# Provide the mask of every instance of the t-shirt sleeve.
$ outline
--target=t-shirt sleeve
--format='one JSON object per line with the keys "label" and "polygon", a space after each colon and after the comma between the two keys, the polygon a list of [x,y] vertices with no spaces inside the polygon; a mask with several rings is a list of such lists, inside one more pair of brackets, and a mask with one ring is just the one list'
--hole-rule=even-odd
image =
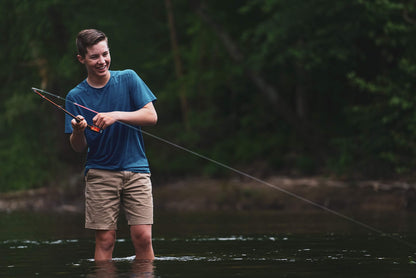
{"label": "t-shirt sleeve", "polygon": [[131,99],[137,108],[138,109],[139,109],[143,107],[150,102],[153,102],[157,100],[155,96],[149,88],[144,82],[137,74],[137,73],[132,70],[129,71],[130,79],[130,88],[131,86],[130,95]]}

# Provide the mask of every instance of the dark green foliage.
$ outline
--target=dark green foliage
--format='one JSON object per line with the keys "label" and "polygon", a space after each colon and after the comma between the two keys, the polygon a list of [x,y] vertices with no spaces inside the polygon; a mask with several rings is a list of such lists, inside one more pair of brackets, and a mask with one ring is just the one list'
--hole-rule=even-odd
{"label": "dark green foliage", "polygon": [[[128,68],[135,69],[157,96],[158,126],[146,129],[161,137],[224,163],[261,175],[281,172],[299,174],[332,174],[350,177],[410,177],[416,164],[416,111],[415,107],[416,71],[416,6],[410,1],[319,0],[315,1],[287,0],[203,1],[172,0],[176,35],[183,72],[180,77],[176,74],[164,1],[63,1],[59,0],[27,1],[4,0],[0,2],[1,25],[0,118],[0,191],[14,190],[44,186],[57,178],[64,169],[79,164],[79,159],[68,147],[68,140],[63,134],[63,115],[31,92],[30,87],[42,87],[62,96],[85,77],[85,69],[76,61],[75,36],[83,28],[100,28],[109,35],[113,70]],[[166,177],[190,175],[222,176],[228,174],[226,170],[146,136],[146,146],[155,176]],[[254,82],[253,76],[260,78],[278,97],[278,103]],[[225,35],[235,47],[232,51],[224,43]],[[287,110],[278,109],[283,102]],[[209,20],[200,15],[202,9]]]}

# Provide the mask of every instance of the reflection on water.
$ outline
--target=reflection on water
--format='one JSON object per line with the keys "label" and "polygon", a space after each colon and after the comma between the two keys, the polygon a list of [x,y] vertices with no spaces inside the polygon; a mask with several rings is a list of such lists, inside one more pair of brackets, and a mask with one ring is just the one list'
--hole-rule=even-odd
{"label": "reflection on water", "polygon": [[361,215],[369,224],[388,233],[376,234],[356,227],[352,224],[324,214],[292,214],[269,212],[245,213],[223,213],[159,214],[154,229],[154,246],[156,258],[153,262],[135,260],[128,229],[120,228],[112,262],[96,263],[92,260],[94,244],[93,234],[83,229],[82,216],[78,215],[33,214],[23,213],[0,215],[0,277],[211,277],[359,277],[414,277],[416,266],[413,262],[416,257],[416,250],[404,243],[416,243],[414,225],[415,215]]}
{"label": "reflection on water", "polygon": [[135,260],[133,256],[133,258],[124,259],[116,258],[116,260],[103,262],[94,262],[95,265],[91,274],[87,275],[88,278],[113,278],[120,277],[121,273],[120,274],[115,263],[124,260],[131,261],[131,269],[129,272],[129,277],[142,278],[154,278],[154,266],[152,261],[139,260]]}

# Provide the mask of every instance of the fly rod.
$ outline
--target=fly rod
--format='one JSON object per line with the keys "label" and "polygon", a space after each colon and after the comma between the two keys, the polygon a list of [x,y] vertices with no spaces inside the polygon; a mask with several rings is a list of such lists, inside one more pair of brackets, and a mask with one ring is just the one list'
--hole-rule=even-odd
{"label": "fly rod", "polygon": [[[79,122],[81,121],[74,115],[65,109],[61,106],[51,100],[38,91],[40,90],[32,87],[32,90],[41,97],[46,100],[53,105],[64,112],[68,115],[75,119],[78,123]],[[95,132],[102,133],[102,130],[98,127],[93,125],[87,124],[87,126],[90,130]]]}

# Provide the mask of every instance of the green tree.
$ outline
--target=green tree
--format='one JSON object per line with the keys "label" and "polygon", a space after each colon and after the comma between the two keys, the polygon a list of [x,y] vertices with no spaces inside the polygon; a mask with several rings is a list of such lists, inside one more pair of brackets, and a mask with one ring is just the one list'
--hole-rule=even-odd
{"label": "green tree", "polygon": [[[344,152],[348,152],[358,167],[365,167],[367,171],[378,175],[382,173],[411,174],[416,164],[415,156],[416,152],[416,105],[415,98],[416,84],[415,80],[416,64],[415,48],[416,44],[416,21],[412,18],[416,17],[416,7],[413,2],[403,1],[358,1],[366,15],[365,27],[361,33],[361,46],[367,55],[361,66],[354,69],[348,75],[361,100],[345,108],[350,123],[354,128],[348,137],[340,138],[340,142],[345,146]],[[355,143],[346,144],[347,140]]]}
{"label": "green tree", "polygon": [[[279,172],[307,174],[320,173],[362,177],[390,175],[410,175],[415,163],[416,116],[414,96],[416,6],[410,1],[373,0],[334,1],[330,0],[303,1],[298,0],[162,1],[100,1],[75,1],[52,0],[39,1],[19,0],[0,1],[1,25],[1,61],[0,78],[2,85],[0,89],[0,191],[37,187],[50,183],[62,174],[80,170],[82,158],[73,153],[63,132],[63,114],[31,92],[30,87],[41,87],[62,96],[85,77],[84,68],[76,61],[74,40],[79,30],[86,28],[101,28],[110,38],[113,70],[131,68],[137,71],[157,96],[158,125],[148,130],[163,138],[228,164],[259,174],[267,174]],[[206,174],[210,175],[225,174],[219,168],[150,138],[145,141],[155,178],[162,177]]]}
{"label": "green tree", "polygon": [[[296,137],[294,146],[285,141],[285,147],[289,146],[289,152],[299,150],[299,146],[318,147],[319,153],[325,157],[325,161],[315,159],[320,156],[302,148],[298,158],[311,153],[316,163],[326,163],[329,170],[341,173],[357,173],[365,176],[402,173],[413,166],[414,119],[412,94],[414,87],[412,78],[414,63],[414,21],[411,16],[414,12],[414,4],[403,1],[330,1],[323,0],[311,2],[278,0],[260,1],[247,1],[236,10],[247,20],[236,29],[229,13],[216,13],[216,5],[206,0],[198,11],[222,41],[229,54],[244,70],[269,104],[274,104],[274,110],[278,118],[289,124],[289,132]],[[261,77],[273,94],[269,94],[256,83],[256,77]],[[257,104],[263,109],[270,109],[270,105]],[[314,137],[324,148],[314,144]],[[275,133],[282,133],[279,129],[274,128]],[[258,115],[253,111],[250,116]]]}

